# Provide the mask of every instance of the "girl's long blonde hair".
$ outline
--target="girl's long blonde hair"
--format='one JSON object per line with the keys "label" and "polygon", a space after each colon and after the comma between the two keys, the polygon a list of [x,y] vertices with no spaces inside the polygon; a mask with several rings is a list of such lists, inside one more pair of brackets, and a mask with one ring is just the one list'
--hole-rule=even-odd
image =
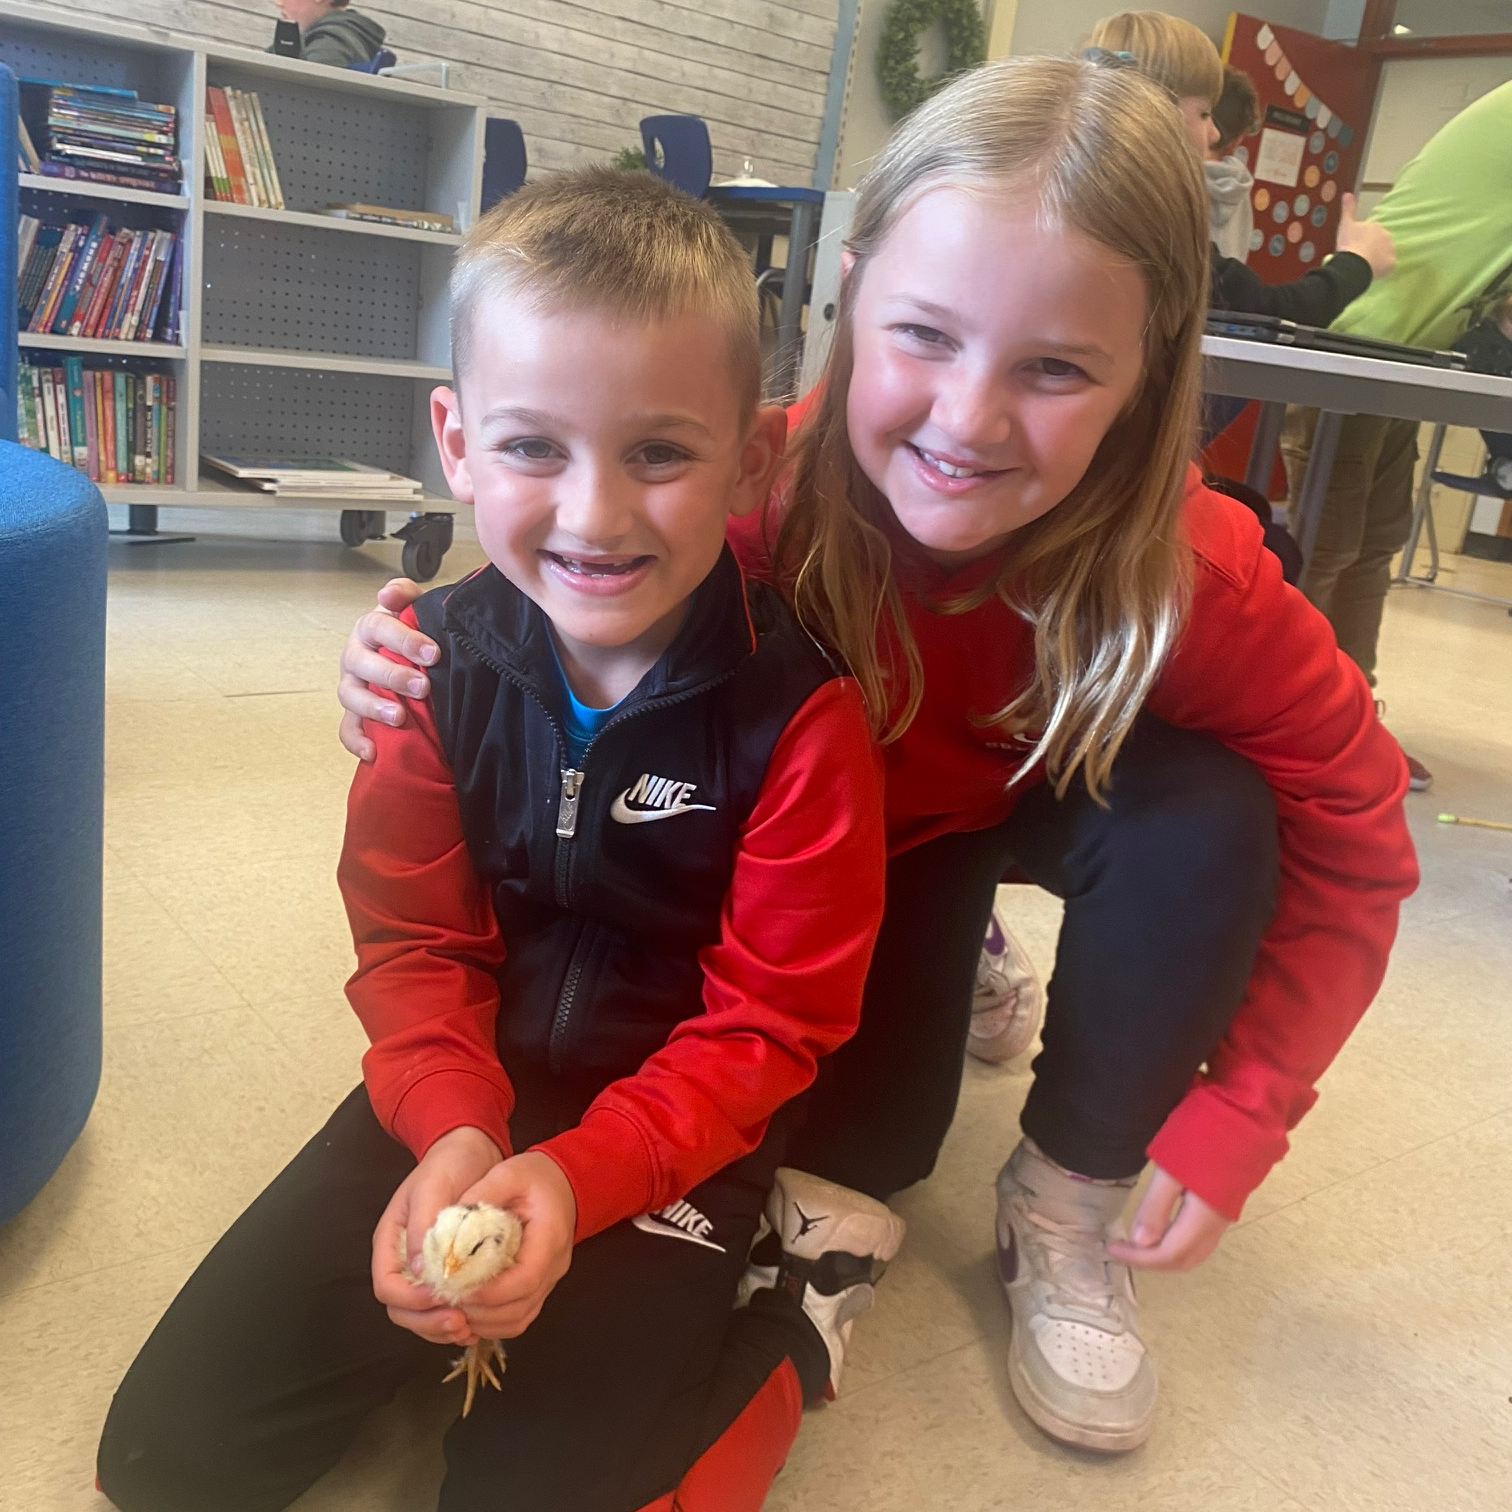
{"label": "girl's long blonde hair", "polygon": [[1035,739],[1028,762],[1040,759],[1061,795],[1079,770],[1095,798],[1102,798],[1117,751],[1176,640],[1188,592],[1188,556],[1178,523],[1186,471],[1194,450],[1202,327],[1207,294],[1208,212],[1200,169],[1170,100],[1135,71],[1063,59],[1025,56],[987,65],[958,80],[902,122],[860,187],[848,248],[856,258],[841,292],[834,339],[818,397],[798,436],[791,503],[776,539],[775,562],[803,621],[843,656],[860,684],[882,740],[896,740],[913,720],[923,697],[923,668],[891,568],[890,505],[859,467],[847,438],[846,406],[853,365],[853,311],[868,262],[904,211],[925,191],[947,184],[1033,196],[1047,221],[1084,234],[1140,269],[1149,297],[1143,382],[1127,410],[1103,439],[1083,479],[1059,505],[1015,532],[1001,566],[972,594],[931,608],[943,613],[966,612],[998,595],[1033,628],[1034,670],[1026,687],[1001,710],[983,710],[983,721]]}

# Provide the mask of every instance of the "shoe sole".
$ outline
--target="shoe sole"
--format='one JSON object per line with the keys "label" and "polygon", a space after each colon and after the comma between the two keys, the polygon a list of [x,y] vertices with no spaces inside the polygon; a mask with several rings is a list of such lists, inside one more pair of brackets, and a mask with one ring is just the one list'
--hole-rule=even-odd
{"label": "shoe sole", "polygon": [[1036,1394],[1033,1386],[1016,1355],[1010,1349],[1009,1364],[1009,1381],[1017,1402],[1029,1418],[1050,1437],[1067,1445],[1109,1454],[1129,1452],[1148,1441],[1153,1425],[1153,1412],[1141,1423],[1119,1431],[1096,1430],[1063,1418]]}
{"label": "shoe sole", "polygon": [[1051,1438],[1070,1446],[1106,1453],[1125,1453],[1139,1447],[1148,1440],[1153,1427],[1155,1407],[1139,1422],[1121,1429],[1098,1429],[1067,1419],[1039,1394],[1023,1365],[1017,1349],[1017,1330],[1007,1284],[1001,1283],[1010,1307],[1010,1326],[1013,1331],[1009,1352],[1009,1382],[1015,1398],[1026,1415]]}

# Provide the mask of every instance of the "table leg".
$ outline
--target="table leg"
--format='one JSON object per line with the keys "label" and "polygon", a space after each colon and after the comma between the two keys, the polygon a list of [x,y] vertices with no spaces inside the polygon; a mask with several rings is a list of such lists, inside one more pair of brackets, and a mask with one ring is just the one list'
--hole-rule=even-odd
{"label": "table leg", "polygon": [[1272,401],[1262,403],[1246,467],[1244,483],[1264,496],[1267,492],[1273,463],[1279,441],[1285,414],[1285,403]]}
{"label": "table leg", "polygon": [[1434,538],[1431,511],[1432,474],[1437,470],[1447,428],[1446,424],[1440,423],[1434,428],[1417,493],[1410,532],[1401,557],[1395,580],[1405,582],[1412,578],[1411,570],[1425,522],[1429,525],[1433,557],[1429,575],[1424,581],[1432,581],[1437,571],[1437,544]]}
{"label": "table leg", "polygon": [[1299,491],[1297,507],[1299,543],[1305,568],[1310,564],[1320,524],[1323,507],[1331,476],[1344,416],[1334,412],[1320,411],[1314,433],[1309,460]]}
{"label": "table leg", "polygon": [[792,395],[801,356],[802,342],[802,314],[806,300],[810,260],[817,238],[821,206],[813,201],[802,200],[792,206],[787,262],[777,329],[777,346],[773,376],[773,395],[780,398]]}

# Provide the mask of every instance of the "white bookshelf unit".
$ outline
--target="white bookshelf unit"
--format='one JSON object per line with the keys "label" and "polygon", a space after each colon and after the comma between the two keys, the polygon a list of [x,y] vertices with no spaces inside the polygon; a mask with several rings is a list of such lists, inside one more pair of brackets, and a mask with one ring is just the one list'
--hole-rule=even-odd
{"label": "white bookshelf unit", "polygon": [[[7,3],[0,15],[0,59],[22,79],[137,89],[143,99],[176,106],[185,184],[177,196],[31,174],[18,176],[20,209],[32,215],[108,210],[122,226],[169,228],[182,233],[182,345],[20,334],[22,352],[83,353],[107,365],[174,374],[178,393],[174,485],[102,484],[107,503],[128,506],[131,539],[156,540],[159,507],[341,509],[341,537],[352,545],[383,535],[391,500],[362,508],[316,496],[260,495],[202,469],[201,454],[343,456],[419,478],[425,489],[404,529],[406,571],[419,578],[433,577],[451,540],[453,500],[435,457],[427,412],[430,389],[451,377],[445,291],[453,252],[477,214],[481,188],[485,101],[475,96],[190,39],[160,28],[62,18],[45,6]],[[276,210],[208,199],[205,192],[205,91],[210,85],[257,92],[288,208]],[[457,234],[331,218],[317,212],[340,201],[450,214]]]}

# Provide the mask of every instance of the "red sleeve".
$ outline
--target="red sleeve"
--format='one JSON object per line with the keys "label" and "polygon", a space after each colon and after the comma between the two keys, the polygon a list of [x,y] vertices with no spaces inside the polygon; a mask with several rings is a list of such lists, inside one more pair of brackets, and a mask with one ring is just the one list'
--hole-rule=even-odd
{"label": "red sleeve", "polygon": [[881,770],[857,687],[847,679],[827,682],[793,717],[774,750],[758,799],[740,837],[719,940],[702,951],[704,1013],[683,1022],[636,1074],[611,1084],[595,1099],[578,1126],[539,1146],[563,1167],[578,1197],[578,1241],[620,1220],[665,1206],[761,1142],[770,1115],[810,1084],[820,1058],[854,1033],[883,901],[885,859]]}
{"label": "red sleeve", "polygon": [[1371,692],[1357,666],[1338,650],[1328,621],[1282,578],[1276,558],[1262,547],[1256,523],[1238,506],[1199,489],[1188,500],[1188,515],[1199,556],[1194,600],[1181,643],[1149,703],[1153,713],[1180,726],[1208,731],[1258,766],[1275,793],[1282,870],[1276,911],[1259,953],[1240,1009],[1222,1043],[1149,1147],[1151,1158],[1231,1219],[1288,1146],[1287,1134],[1316,1101],[1315,1086],[1380,987],[1403,899],[1416,887],[1418,868],[1402,805],[1407,779],[1402,751],[1376,717]]}
{"label": "red sleeve", "polygon": [[369,721],[364,728],[378,749],[375,762],[359,764],[349,795],[347,825],[338,875],[359,963],[345,990],[372,1044],[363,1061],[364,1080],[375,1112],[385,1128],[420,1158],[439,1136],[461,1125],[481,1128],[508,1155],[513,1092],[495,1049],[494,1027],[500,1001],[495,973],[505,954],[492,903],[467,851],[452,775],[442,752],[429,702],[409,701],[407,722],[400,729]]}

